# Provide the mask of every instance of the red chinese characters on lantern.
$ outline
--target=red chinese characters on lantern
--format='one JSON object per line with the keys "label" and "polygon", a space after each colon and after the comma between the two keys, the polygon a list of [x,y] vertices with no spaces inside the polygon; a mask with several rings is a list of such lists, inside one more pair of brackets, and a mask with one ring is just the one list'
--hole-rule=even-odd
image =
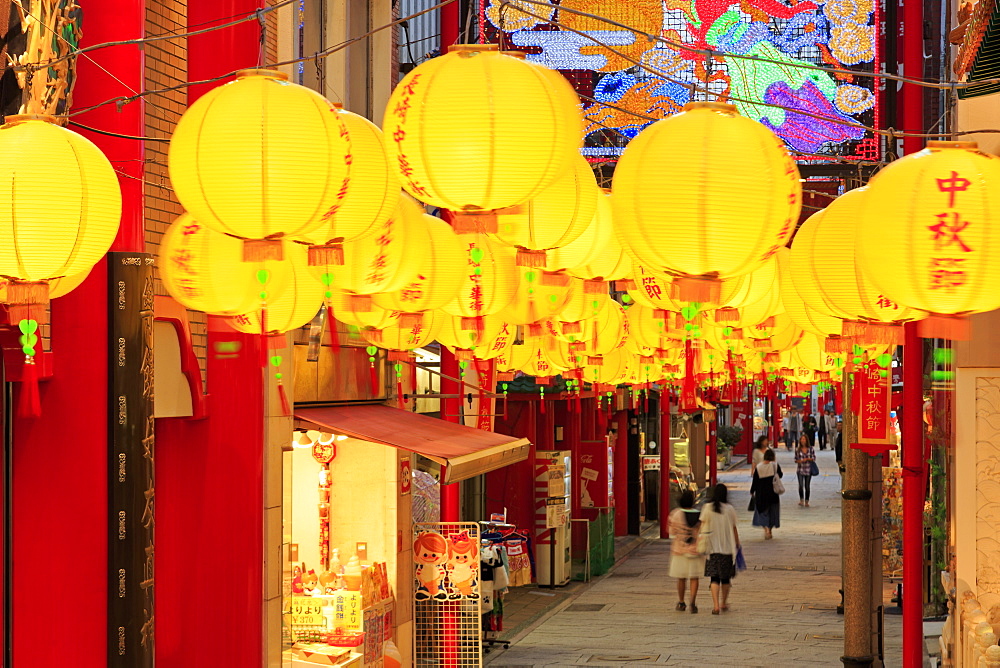
{"label": "red chinese characters on lantern", "polygon": [[889,374],[873,361],[868,363],[855,373],[855,386],[854,390],[858,397],[857,405],[858,425],[858,439],[860,443],[887,443],[889,439],[889,411],[890,397]]}
{"label": "red chinese characters on lantern", "polygon": [[378,249],[369,266],[369,271],[366,277],[366,281],[370,284],[379,284],[385,280],[385,270],[388,265],[388,259],[386,249],[393,240],[393,219],[389,218],[385,223],[382,234],[374,241]]}
{"label": "red chinese characters on lantern", "polygon": [[971,184],[970,180],[960,176],[957,171],[952,171],[948,177],[935,179],[938,191],[947,195],[947,210],[933,215],[933,221],[926,226],[934,247],[934,253],[929,262],[928,269],[928,287],[932,290],[953,291],[967,284],[966,259],[975,250],[966,241],[965,233],[974,222],[965,219],[962,212],[955,209],[959,201],[958,195],[967,191]]}
{"label": "red chinese characters on lantern", "polygon": [[413,170],[404,149],[404,144],[407,134],[405,127],[408,113],[412,106],[411,100],[422,74],[415,74],[410,81],[401,87],[403,97],[396,103],[392,113],[398,119],[399,127],[390,134],[398,147],[399,152],[397,157],[400,174],[406,181],[407,188],[413,195],[427,195],[427,191],[414,177]]}

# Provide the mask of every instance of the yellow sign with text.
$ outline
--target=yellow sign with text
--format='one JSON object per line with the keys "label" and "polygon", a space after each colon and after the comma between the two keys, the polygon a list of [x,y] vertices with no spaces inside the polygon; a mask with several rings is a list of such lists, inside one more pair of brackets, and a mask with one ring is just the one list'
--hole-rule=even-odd
{"label": "yellow sign with text", "polygon": [[293,596],[291,601],[290,610],[291,617],[290,622],[293,625],[312,626],[321,626],[325,625],[325,621],[322,611],[324,600],[320,598],[309,597],[305,596]]}
{"label": "yellow sign with text", "polygon": [[362,598],[360,592],[346,591],[342,592],[337,592],[334,597],[334,627],[358,631],[362,629],[363,622],[362,609]]}

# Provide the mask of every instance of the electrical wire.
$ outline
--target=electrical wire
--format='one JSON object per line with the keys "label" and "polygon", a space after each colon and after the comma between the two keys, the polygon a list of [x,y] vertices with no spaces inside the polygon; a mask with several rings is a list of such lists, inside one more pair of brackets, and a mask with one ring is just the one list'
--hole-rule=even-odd
{"label": "electrical wire", "polygon": [[170,142],[170,138],[164,138],[145,136],[128,135],[102,130],[70,120],[69,124],[87,131],[102,135],[119,138],[126,139],[144,141]]}

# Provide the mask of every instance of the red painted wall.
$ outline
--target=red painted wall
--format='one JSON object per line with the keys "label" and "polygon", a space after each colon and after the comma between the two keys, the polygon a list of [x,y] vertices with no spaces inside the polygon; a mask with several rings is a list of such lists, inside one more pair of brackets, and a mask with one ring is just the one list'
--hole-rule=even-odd
{"label": "red painted wall", "polygon": [[[257,666],[262,662],[263,584],[263,400],[258,338],[213,327],[210,322],[208,376],[208,418],[201,420],[157,419],[157,607],[157,664],[195,668],[220,665]],[[255,21],[188,39],[189,81],[199,81],[258,64],[259,29]],[[188,25],[202,27],[257,10],[257,0],[189,0]],[[224,341],[238,341],[241,348],[238,357],[218,356],[215,345]],[[216,84],[189,88],[189,104]]]}
{"label": "red painted wall", "polygon": [[[70,584],[74,609],[80,611],[70,624],[59,624],[59,645],[73,648],[73,665],[82,668],[106,666],[107,530],[107,367],[108,363],[106,266],[102,261],[76,291],[52,302],[51,314],[55,377],[40,383],[43,416],[37,419],[14,418],[13,558],[14,562],[14,664],[42,668],[64,664],[57,653],[38,650],[51,644],[53,624],[58,620],[45,596],[39,596],[39,583],[54,580]],[[142,54],[138,48],[121,46],[98,51],[79,61],[73,108],[79,109],[144,88]],[[107,137],[70,126],[99,145],[118,172],[123,195],[123,218],[114,250],[143,250],[142,180],[142,168],[143,147],[140,141]],[[81,46],[143,36],[143,3],[120,1],[87,4]],[[143,109],[141,100],[118,109],[112,104],[73,119],[87,126],[132,135],[141,135]]]}
{"label": "red painted wall", "polygon": [[496,432],[530,440],[533,444],[527,460],[490,472],[486,476],[487,513],[500,513],[507,507],[508,521],[524,531],[532,532],[534,527],[534,459],[536,435],[536,421],[539,402],[510,399],[507,403],[507,418],[496,417],[494,429]]}

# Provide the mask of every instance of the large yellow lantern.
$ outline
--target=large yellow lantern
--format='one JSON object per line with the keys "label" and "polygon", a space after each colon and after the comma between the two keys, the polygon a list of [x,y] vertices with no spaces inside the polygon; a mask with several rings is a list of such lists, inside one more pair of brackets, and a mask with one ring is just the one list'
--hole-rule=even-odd
{"label": "large yellow lantern", "polygon": [[285,74],[269,70],[246,70],[238,73],[236,80],[213,89],[198,99],[182,116],[171,139],[169,154],[169,174],[178,199],[196,220],[220,232],[255,241],[246,245],[248,257],[275,254],[281,248],[272,241],[283,236],[298,237],[319,227],[336,215],[348,192],[352,149],[348,131],[341,115],[325,98],[308,88],[288,82]]}
{"label": "large yellow lantern", "polygon": [[857,240],[860,266],[882,294],[899,305],[941,316],[951,316],[992,310],[1000,307],[1000,211],[1000,158],[980,152],[974,142],[929,142],[927,148],[890,164],[873,178],[861,209]]}
{"label": "large yellow lantern", "polygon": [[401,352],[413,350],[424,346],[434,341],[441,323],[442,316],[436,312],[429,312],[417,321],[408,321],[397,316],[386,326],[376,329],[362,329],[361,334],[364,339],[373,345],[391,351]]}
{"label": "large yellow lantern", "polygon": [[284,249],[285,261],[289,263],[291,270],[286,287],[276,298],[268,300],[263,307],[229,319],[230,325],[241,332],[257,334],[278,334],[296,329],[305,325],[316,316],[324,301],[324,292],[322,286],[314,280],[306,265],[306,249],[298,244],[286,244]]}
{"label": "large yellow lantern", "polygon": [[633,263],[632,279],[633,283],[627,292],[630,301],[655,309],[670,310],[679,310],[682,306],[676,301],[677,289],[670,277],[653,272],[641,264]]}
{"label": "large yellow lantern", "polygon": [[338,290],[330,290],[326,300],[334,318],[350,326],[361,328],[378,328],[387,326],[399,313],[382,308],[374,304],[371,295],[359,295]]}
{"label": "large yellow lantern", "polygon": [[340,252],[340,245],[372,233],[392,215],[397,205],[400,186],[395,166],[390,161],[381,130],[365,118],[345,110],[338,103],[334,103],[338,116],[348,130],[351,146],[350,181],[341,203],[331,215],[324,215],[324,223],[306,235],[316,245],[310,249],[310,263],[315,264],[331,263],[323,256],[327,253],[333,253],[335,259]]}
{"label": "large yellow lantern", "polygon": [[275,299],[285,290],[292,272],[291,259],[254,262],[243,262],[242,241],[205,227],[185,213],[169,226],[161,240],[159,255],[159,273],[165,289],[175,300],[187,308],[215,315],[234,316],[255,310],[261,303]]}
{"label": "large yellow lantern", "polygon": [[625,312],[626,318],[629,324],[629,340],[627,347],[634,352],[639,352],[642,348],[658,350],[666,348],[669,344],[666,340],[680,334],[670,326],[676,324],[671,317],[672,312],[656,309],[640,304],[633,304]]}
{"label": "large yellow lantern", "polygon": [[583,129],[581,111],[571,103],[576,97],[567,81],[518,58],[500,53],[495,45],[456,45],[445,55],[427,60],[409,73],[394,90],[387,104],[383,128],[393,162],[398,166],[402,186],[417,199],[456,212],[481,212],[515,206],[535,197],[570,168],[582,141]]}
{"label": "large yellow lantern", "polygon": [[118,180],[109,161],[93,143],[76,133],[58,126],[50,116],[8,116],[0,129],[0,181],[4,189],[4,203],[0,210],[0,275],[20,281],[35,282],[89,271],[108,251],[118,231],[121,214],[121,197]]}
{"label": "large yellow lantern", "polygon": [[[792,244],[790,255],[790,268],[794,286],[803,300],[829,315],[853,322],[845,327],[844,333],[850,335],[858,331],[878,341],[878,334],[885,327],[873,327],[867,322],[888,323],[917,319],[923,316],[921,312],[902,307],[882,292],[867,278],[858,265],[857,237],[868,233],[858,223],[865,205],[867,188],[860,188],[841,195],[824,210],[811,216],[799,229]],[[888,342],[896,340],[893,332],[887,330]]]}
{"label": "large yellow lantern", "polygon": [[517,325],[525,325],[538,322],[555,317],[559,314],[571,296],[571,277],[559,272],[548,272],[537,268],[519,267],[518,272],[520,279],[512,301],[499,313],[505,320]]}
{"label": "large yellow lantern", "polygon": [[517,262],[520,266],[541,267],[546,266],[546,251],[564,246],[579,238],[593,221],[599,199],[605,197],[598,188],[594,174],[588,162],[582,156],[574,160],[569,168],[536,196],[518,207],[518,211],[497,216],[497,239],[518,249]]}
{"label": "large yellow lantern", "polygon": [[[566,245],[547,252],[546,269],[551,271],[564,270],[571,276],[591,281],[607,282],[623,279],[632,274],[632,261],[621,246],[614,231],[610,194],[605,194],[598,198],[596,210],[592,221],[577,239]],[[606,286],[599,286],[602,293],[607,291]]]}
{"label": "large yellow lantern", "polygon": [[[801,187],[797,167],[780,140],[762,124],[739,115],[733,106],[712,102],[696,102],[687,104],[683,112],[653,123],[628,144],[617,166],[613,186],[616,229],[623,244],[650,271],[678,276],[682,301],[715,302],[718,296],[718,279],[730,278],[754,270],[792,236],[801,208]],[[675,160],[663,160],[664,155],[680,156]]]}
{"label": "large yellow lantern", "polygon": [[[376,233],[343,245],[343,265],[311,262],[310,269],[320,282],[335,288],[358,294],[370,295],[401,290],[408,284],[418,279],[419,272],[426,267],[425,261],[428,256],[434,257],[437,251],[427,246],[431,232],[421,206],[403,193],[399,191],[397,205],[393,214],[376,228]],[[448,237],[440,235],[445,246],[441,251],[442,255],[455,254],[457,245],[447,243]],[[419,254],[413,250],[423,247]]]}
{"label": "large yellow lantern", "polygon": [[504,354],[513,343],[517,334],[517,327],[495,316],[486,316],[477,323],[467,323],[468,319],[440,314],[441,325],[436,335],[438,342],[456,351],[470,351],[477,359],[490,359]]}
{"label": "large yellow lantern", "polygon": [[[466,259],[462,242],[449,225],[438,218],[425,214],[421,216],[424,228],[418,232],[423,241],[418,239],[415,246],[411,246],[407,258],[416,268],[415,277],[397,291],[376,293],[373,297],[374,303],[382,308],[409,313],[421,312],[438,308],[454,299],[466,274]],[[419,252],[412,252],[414,247],[419,248]]]}
{"label": "large yellow lantern", "polygon": [[513,299],[518,286],[519,278],[515,263],[515,255],[513,250],[485,235],[468,233],[458,235],[466,252],[463,276],[456,298],[440,308],[445,312],[451,315],[469,318],[479,317],[496,314],[510,304]]}

